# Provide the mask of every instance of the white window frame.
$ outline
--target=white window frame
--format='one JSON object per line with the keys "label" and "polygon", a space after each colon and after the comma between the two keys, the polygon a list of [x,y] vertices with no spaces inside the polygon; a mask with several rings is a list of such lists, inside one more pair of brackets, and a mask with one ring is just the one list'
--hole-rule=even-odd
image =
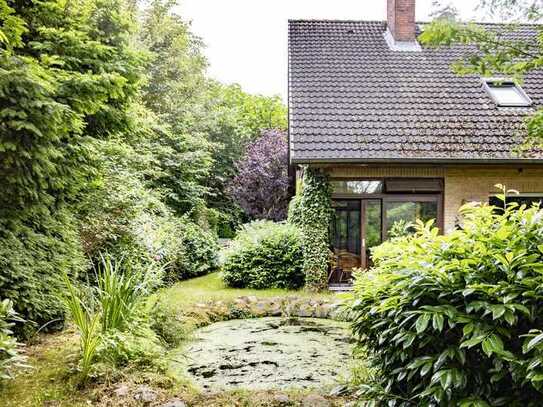
{"label": "white window frame", "polygon": [[[483,88],[490,97],[495,104],[500,107],[530,107],[533,103],[531,99],[522,88],[513,80],[509,78],[482,78],[482,84]],[[495,96],[492,90],[492,85],[505,85],[513,87],[520,95],[521,97],[525,99],[525,102],[513,103],[510,102],[506,103],[502,102],[497,98]]]}

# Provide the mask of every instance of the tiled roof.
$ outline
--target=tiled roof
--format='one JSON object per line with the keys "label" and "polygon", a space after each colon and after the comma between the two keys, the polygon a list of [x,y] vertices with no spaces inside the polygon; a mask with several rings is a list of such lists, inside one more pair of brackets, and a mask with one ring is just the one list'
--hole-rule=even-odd
{"label": "tiled roof", "polygon": [[[409,160],[432,161],[466,160],[477,161],[496,160],[543,159],[543,154],[532,152],[520,156],[514,150],[521,143],[525,116],[533,112],[543,104],[543,71],[528,74],[522,87],[535,104],[530,108],[498,108],[482,88],[480,76],[459,76],[451,71],[451,64],[475,50],[464,46],[455,46],[451,48],[423,48],[421,52],[403,52],[390,50],[383,36],[387,24],[383,22],[355,21],[297,21],[289,21],[289,110],[291,159],[293,163],[338,161],[355,162]],[[537,34],[537,26],[522,25],[513,35],[522,38],[530,38]]]}

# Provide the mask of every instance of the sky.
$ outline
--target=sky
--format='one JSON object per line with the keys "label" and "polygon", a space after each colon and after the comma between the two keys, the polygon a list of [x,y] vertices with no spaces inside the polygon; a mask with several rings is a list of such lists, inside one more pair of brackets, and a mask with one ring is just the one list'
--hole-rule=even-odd
{"label": "sky", "polygon": [[[287,19],[326,19],[385,20],[386,8],[386,0],[202,0],[182,0],[176,11],[192,23],[192,31],[202,39],[206,45],[205,53],[210,65],[208,69],[210,76],[224,83],[239,83],[246,92],[267,95],[280,95],[286,103],[287,87]],[[474,0],[454,0],[450,2],[459,10],[461,19],[469,20],[477,16],[474,7],[478,2]],[[432,0],[416,0],[416,17],[418,21],[428,21]]]}

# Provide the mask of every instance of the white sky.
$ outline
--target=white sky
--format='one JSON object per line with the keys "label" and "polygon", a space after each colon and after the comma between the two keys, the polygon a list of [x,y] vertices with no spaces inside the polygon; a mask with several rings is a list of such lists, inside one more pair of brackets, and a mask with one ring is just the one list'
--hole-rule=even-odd
{"label": "white sky", "polygon": [[[212,0],[182,0],[177,10],[184,18],[192,21],[193,32],[202,38],[206,45],[206,54],[210,64],[209,75],[225,83],[239,83],[245,91],[267,95],[279,94],[286,102],[287,86],[287,20],[298,18],[325,19],[385,20],[386,8],[386,0]],[[479,2],[475,0],[455,0],[451,1],[459,10],[461,19],[471,19],[476,15],[474,8]],[[419,22],[429,20],[432,0],[416,0],[416,17]]]}

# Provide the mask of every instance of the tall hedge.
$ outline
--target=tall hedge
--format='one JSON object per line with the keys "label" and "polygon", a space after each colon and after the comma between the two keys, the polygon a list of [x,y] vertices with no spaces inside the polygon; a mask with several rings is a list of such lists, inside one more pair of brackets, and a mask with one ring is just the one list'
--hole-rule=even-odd
{"label": "tall hedge", "polygon": [[85,260],[77,233],[76,205],[95,180],[96,167],[92,157],[93,141],[117,132],[129,132],[131,121],[128,108],[139,87],[141,58],[133,49],[127,34],[132,22],[126,8],[128,3],[121,0],[95,0],[72,2],[56,0],[15,2],[0,0],[0,29],[3,33],[0,46],[0,297],[13,300],[15,309],[25,318],[41,324],[62,315],[55,291],[64,272],[73,273],[81,269]]}
{"label": "tall hedge", "polygon": [[299,211],[301,214],[301,225],[303,244],[303,267],[306,283],[306,289],[317,291],[326,288],[327,283],[330,253],[329,244],[329,226],[332,212],[331,201],[331,189],[327,176],[319,169],[308,167],[304,169],[303,184],[303,189]]}

